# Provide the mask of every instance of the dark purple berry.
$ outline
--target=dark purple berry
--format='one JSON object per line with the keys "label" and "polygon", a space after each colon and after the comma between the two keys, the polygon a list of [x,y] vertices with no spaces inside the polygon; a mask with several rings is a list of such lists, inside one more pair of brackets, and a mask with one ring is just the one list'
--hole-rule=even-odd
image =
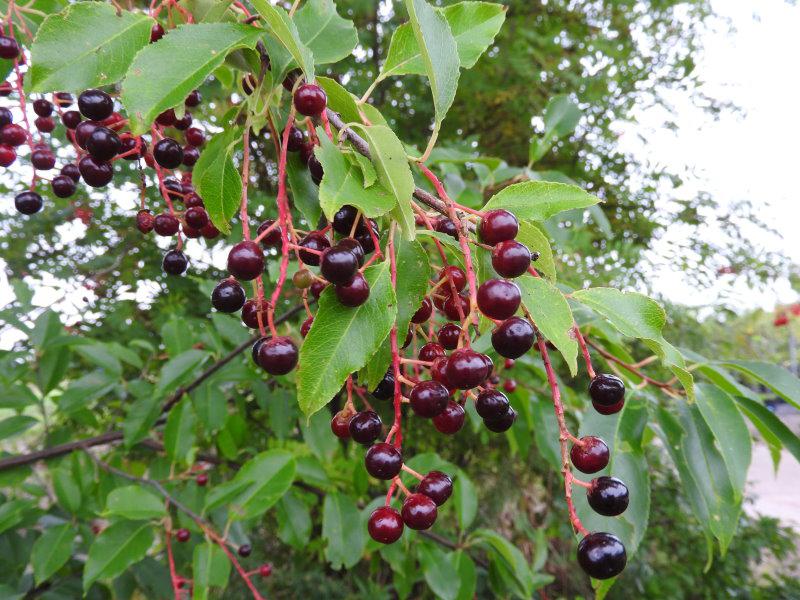
{"label": "dark purple berry", "polygon": [[607,579],[617,576],[624,570],[627,560],[626,551],[624,546],[618,537],[610,533],[600,532],[592,532],[585,536],[578,545],[577,552],[577,558],[581,567],[587,574],[596,579]]}
{"label": "dark purple berry", "polygon": [[365,463],[366,469],[370,475],[382,480],[390,480],[400,473],[403,462],[402,455],[398,449],[391,445],[386,443],[379,443],[370,447],[367,452],[365,458]]}
{"label": "dark purple berry", "polygon": [[212,293],[211,300],[213,307],[220,312],[231,313],[238,311],[243,307],[246,299],[245,292],[239,283],[234,280],[227,279],[220,282],[214,289]]}

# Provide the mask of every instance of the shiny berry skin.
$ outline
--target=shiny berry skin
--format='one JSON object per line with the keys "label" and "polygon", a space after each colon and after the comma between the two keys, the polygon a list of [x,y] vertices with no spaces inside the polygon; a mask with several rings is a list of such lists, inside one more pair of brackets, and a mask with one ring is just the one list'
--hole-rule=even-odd
{"label": "shiny berry skin", "polygon": [[197,475],[195,480],[197,485],[201,487],[205,487],[207,484],[209,480],[208,475],[204,473],[201,473]]}
{"label": "shiny berry skin", "polygon": [[157,124],[164,127],[168,127],[174,125],[176,118],[175,114],[174,109],[167,109],[158,115],[155,120]]}
{"label": "shiny berry skin", "polygon": [[334,284],[346,284],[352,280],[356,273],[358,268],[358,261],[356,255],[348,249],[335,246],[336,247],[326,249],[323,253],[320,260],[320,272],[325,279]]}
{"label": "shiny berry skin", "polygon": [[202,101],[202,97],[199,91],[196,89],[189,93],[189,94],[186,98],[184,103],[186,107],[193,108],[199,106]]}
{"label": "shiny berry skin", "polygon": [[367,452],[365,458],[365,464],[367,472],[375,478],[383,480],[390,480],[400,473],[403,462],[402,454],[399,450],[390,444],[384,443],[379,443],[370,447]]}
{"label": "shiny berry skin", "polygon": [[599,532],[592,532],[584,537],[578,545],[577,552],[578,562],[583,570],[591,577],[602,580],[617,576],[624,570],[627,560],[626,550],[620,539],[611,533]]}
{"label": "shiny berry skin", "polygon": [[599,414],[606,415],[610,415],[618,413],[623,408],[624,404],[624,399],[618,403],[614,405],[610,406],[606,406],[595,402],[592,403],[595,409]]}
{"label": "shiny berry skin", "polygon": [[[299,246],[320,252],[330,247],[330,243],[327,237],[323,234],[316,231],[312,231],[300,240]],[[303,263],[313,266],[319,266],[321,257],[319,254],[300,250],[299,255]]]}
{"label": "shiny berry skin", "polygon": [[194,166],[200,157],[200,151],[195,147],[187,145],[183,149],[182,165],[189,167]]}
{"label": "shiny berry skin", "polygon": [[272,337],[262,337],[256,340],[251,348],[251,357],[254,364],[259,365],[258,358],[258,354],[261,347],[264,343],[268,341]]}
{"label": "shiny berry skin", "polygon": [[261,275],[264,269],[264,258],[263,253],[259,245],[252,241],[242,241],[233,246],[228,255],[227,266],[229,272],[235,277],[240,280],[249,281],[254,279]]}
{"label": "shiny berry skin", "polygon": [[[362,246],[365,253],[368,254],[375,250],[375,242],[378,238],[378,230],[376,222],[371,219],[367,222],[369,223],[369,228],[365,227],[363,232],[357,234],[356,238]],[[374,233],[375,239],[372,238]],[[370,232],[371,229],[372,235]]]}
{"label": "shiny berry skin", "polygon": [[509,318],[518,310],[521,300],[521,295],[519,287],[514,283],[506,280],[496,279],[489,279],[479,286],[477,293],[477,299],[478,307],[484,315],[490,318],[500,320]]}
{"label": "shiny berry skin", "polygon": [[433,341],[422,346],[418,354],[418,359],[427,362],[432,362],[437,358],[446,356],[446,352],[443,346]]}
{"label": "shiny berry skin", "polygon": [[487,366],[482,356],[478,353],[469,349],[461,349],[453,352],[448,359],[447,366],[447,378],[451,382],[459,389],[471,389],[479,385],[485,381],[488,376],[488,371]]}
{"label": "shiny berry skin", "polygon": [[187,209],[196,207],[205,208],[204,202],[200,196],[193,192],[188,194],[184,198],[184,204]]}
{"label": "shiny berry skin", "polygon": [[48,117],[52,114],[53,110],[53,104],[49,101],[45,99],[40,99],[33,100],[32,106],[34,111],[38,116],[43,117]]}
{"label": "shiny berry skin", "polygon": [[453,221],[448,218],[440,218],[435,225],[435,229],[436,231],[450,236],[456,239],[458,238],[458,232],[456,227]]}
{"label": "shiny berry skin", "polygon": [[382,379],[371,393],[376,399],[383,400],[388,400],[394,397],[395,379],[392,368],[390,367]]}
{"label": "shiny berry skin", "polygon": [[310,287],[314,280],[313,274],[307,269],[299,269],[292,277],[292,282],[295,287],[299,289],[306,289]]}
{"label": "shiny berry skin", "polygon": [[326,109],[327,97],[322,88],[314,84],[303,84],[295,90],[293,99],[295,107],[299,113],[308,116],[318,116]]}
{"label": "shiny berry skin", "polygon": [[437,338],[440,344],[447,350],[454,350],[457,346],[459,338],[462,332],[461,328],[457,325],[448,323],[441,327],[437,334]]}
{"label": "shiny berry skin", "polygon": [[2,143],[10,146],[17,147],[27,142],[27,134],[24,128],[17,124],[12,123],[3,127],[0,131],[0,139]]}
{"label": "shiny berry skin", "polygon": [[315,184],[319,186],[324,176],[324,170],[322,165],[316,157],[313,155],[309,157],[308,164],[308,169],[311,176],[312,180]]}
{"label": "shiny berry skin", "polygon": [[266,372],[272,375],[283,375],[290,372],[297,365],[298,355],[298,351],[293,341],[287,337],[277,337],[267,341],[259,348],[258,357],[258,363]]}
{"label": "shiny berry skin", "polygon": [[63,108],[67,108],[71,106],[73,102],[73,98],[71,94],[67,92],[58,92],[54,94],[54,100],[55,104]]}
{"label": "shiny berry skin", "polygon": [[315,144],[309,142],[304,143],[299,152],[299,156],[302,164],[307,166],[310,159],[314,154]]}
{"label": "shiny berry skin", "polygon": [[[440,281],[447,278],[454,285],[456,290],[460,292],[466,287],[467,279],[465,272],[459,267],[454,265],[450,265],[441,270],[439,278]],[[441,285],[445,292],[449,293],[450,289],[450,283]]]}
{"label": "shiny berry skin", "polygon": [[620,378],[615,375],[609,374],[599,374],[593,378],[589,386],[589,394],[594,404],[609,407],[615,406],[624,400],[625,388],[624,382]]}
{"label": "shiny berry skin", "polygon": [[305,144],[305,138],[303,132],[298,128],[293,126],[290,130],[288,138],[287,147],[288,152],[299,152]]}
{"label": "shiny berry skin", "polygon": [[335,245],[339,248],[350,250],[356,257],[359,267],[363,266],[365,258],[365,255],[363,247],[359,241],[354,238],[343,238]]}
{"label": "shiny berry skin", "polygon": [[356,413],[351,419],[349,425],[349,429],[352,439],[358,443],[365,445],[370,445],[377,439],[381,432],[382,424],[381,420],[378,414],[370,410],[367,410]]}
{"label": "shiny berry skin", "polygon": [[512,379],[508,379],[504,381],[503,386],[504,391],[508,393],[512,393],[516,390],[517,386],[516,380]]}
{"label": "shiny berry skin", "polygon": [[447,377],[447,358],[443,357],[434,360],[431,369],[431,378],[435,381],[439,382],[446,386],[450,390],[454,389],[452,388]]}
{"label": "shiny berry skin", "polygon": [[601,471],[608,465],[610,454],[608,446],[602,439],[592,436],[585,436],[581,438],[581,444],[574,444],[570,451],[570,457],[575,468],[584,473],[591,474]]}
{"label": "shiny berry skin", "polygon": [[443,505],[451,495],[453,490],[453,483],[450,477],[445,473],[438,471],[431,471],[421,480],[416,489],[416,492],[423,494],[432,499],[437,506]]}
{"label": "shiny berry skin", "polygon": [[440,432],[449,435],[457,433],[463,426],[466,413],[461,405],[451,400],[443,412],[432,419],[435,428]]}
{"label": "shiny berry skin", "polygon": [[265,578],[270,576],[272,574],[273,568],[272,564],[268,563],[260,566],[258,570],[260,576]]}
{"label": "shiny berry skin", "polygon": [[496,419],[501,417],[507,413],[510,406],[508,398],[502,393],[496,390],[484,390],[478,394],[475,403],[476,411],[483,419]]}
{"label": "shiny berry skin", "polygon": [[16,40],[10,36],[0,35],[0,58],[11,60],[17,58],[20,54],[20,49]]}
{"label": "shiny berry skin", "polygon": [[187,209],[184,215],[184,219],[189,226],[196,229],[200,229],[208,223],[209,219],[208,214],[204,208],[197,206]]}
{"label": "shiny berry skin", "polygon": [[443,413],[448,405],[450,395],[448,389],[440,382],[431,380],[418,383],[412,389],[409,395],[411,407],[415,414],[424,418],[433,418]]}
{"label": "shiny berry skin", "polygon": [[21,213],[27,215],[31,215],[40,211],[43,206],[43,202],[42,198],[38,193],[31,191],[24,191],[16,195],[14,201],[16,210]]}
{"label": "shiny berry skin", "polygon": [[300,330],[301,335],[304,339],[307,336],[310,330],[313,323],[314,317],[310,315],[302,324]]}
{"label": "shiny berry skin", "polygon": [[190,128],[186,130],[185,135],[186,142],[191,146],[198,147],[202,145],[205,140],[205,136],[202,130],[194,127],[190,127]]}
{"label": "shiny berry skin", "polygon": [[155,220],[154,216],[147,210],[142,209],[137,213],[136,220],[136,224],[137,228],[140,232],[144,234],[148,233],[153,230],[154,226]]}
{"label": "shiny berry skin", "polygon": [[170,250],[165,255],[162,264],[163,269],[167,274],[174,275],[180,275],[184,273],[188,266],[188,260],[184,253],[179,250]]}
{"label": "shiny berry skin", "polygon": [[503,415],[499,417],[490,419],[484,419],[485,426],[491,431],[497,433],[501,433],[506,431],[511,428],[517,417],[517,412],[511,407],[509,407],[508,411]]}
{"label": "shiny berry skin", "polygon": [[192,115],[187,111],[182,118],[176,118],[176,119],[173,125],[176,129],[184,131],[188,129],[191,125],[193,121]]}
{"label": "shiny berry skin", "polygon": [[165,31],[163,27],[160,23],[156,23],[151,27],[150,36],[150,43],[153,43],[161,39],[165,35]]}
{"label": "shiny berry skin", "polygon": [[430,528],[434,523],[437,517],[438,512],[436,503],[429,497],[421,493],[413,493],[406,498],[401,509],[401,514],[404,524],[410,528],[416,530],[425,530]]}
{"label": "shiny berry skin", "polygon": [[501,242],[514,239],[518,233],[519,225],[517,218],[507,210],[501,209],[488,211],[481,220],[478,229],[479,238],[484,243],[493,246]]}
{"label": "shiny berry skin", "polygon": [[214,239],[220,235],[220,231],[210,222],[204,226],[201,230],[202,236],[206,239]]}
{"label": "shiny berry skin", "polygon": [[344,205],[335,213],[332,222],[333,229],[338,233],[342,235],[349,235],[353,227],[355,220],[358,215],[358,209],[350,205]]}
{"label": "shiny berry skin", "polygon": [[443,305],[442,310],[447,318],[454,321],[460,321],[469,314],[469,298],[465,295],[460,294],[455,296],[448,296]]}
{"label": "shiny berry skin", "polygon": [[[261,239],[262,246],[266,248],[273,247],[281,247],[281,228],[277,226]],[[271,227],[275,222],[274,220],[266,220],[257,228],[257,236],[259,236],[265,231]]]}
{"label": "shiny berry skin", "polygon": [[13,121],[13,115],[10,109],[5,107],[0,107],[0,127],[3,127],[12,123]]}
{"label": "shiny berry skin", "polygon": [[177,530],[175,536],[178,542],[185,543],[190,539],[191,535],[188,529],[182,528]]}
{"label": "shiny berry skin", "polygon": [[81,176],[86,184],[92,187],[103,187],[110,183],[113,178],[113,169],[111,163],[104,161],[98,161],[90,156],[84,156],[79,162],[78,166]]}
{"label": "shiny berry skin", "polygon": [[320,296],[323,290],[330,285],[320,279],[316,279],[309,288],[314,298],[319,299]]}
{"label": "shiny berry skin", "polygon": [[411,319],[412,322],[416,324],[421,324],[425,322],[432,316],[433,306],[430,298],[426,297],[422,301],[421,305],[414,314]]}
{"label": "shiny berry skin", "polygon": [[86,144],[93,131],[100,126],[96,123],[91,121],[81,121],[74,130],[75,141],[81,148],[86,149]]}
{"label": "shiny berry skin", "polygon": [[110,116],[113,112],[114,103],[112,98],[106,93],[100,90],[94,89],[90,89],[81,93],[78,98],[78,108],[83,116],[93,121],[101,121]]}
{"label": "shiny berry skin", "polygon": [[179,227],[179,222],[176,217],[168,213],[161,213],[155,217],[154,224],[154,229],[157,235],[168,237],[177,234]]}
{"label": "shiny berry skin", "polygon": [[[256,329],[259,327],[258,320],[258,316],[259,312],[258,307],[258,302],[254,299],[246,301],[242,308],[241,317],[244,324],[251,329]],[[267,324],[267,307],[263,306],[260,311],[261,315],[262,324]]]}
{"label": "shiny berry skin", "polygon": [[82,118],[79,112],[74,110],[70,110],[63,113],[61,117],[62,122],[66,128],[72,130],[76,129],[78,125],[82,122]]}
{"label": "shiny berry skin", "polygon": [[332,418],[330,426],[332,431],[335,436],[341,439],[346,439],[350,437],[349,425],[351,418],[351,414],[340,411]]}
{"label": "shiny berry skin", "polygon": [[111,130],[105,127],[97,126],[91,133],[85,143],[86,149],[95,159],[103,161],[111,160],[119,151],[121,147],[121,142],[119,136]]}
{"label": "shiny berry skin", "polygon": [[34,122],[34,124],[38,131],[45,133],[51,133],[55,128],[55,121],[50,117],[37,117]]}
{"label": "shiny berry skin", "polygon": [[492,333],[491,339],[493,348],[497,351],[500,356],[509,359],[516,359],[528,352],[533,345],[535,334],[532,325],[525,319],[518,317],[511,317],[499,325]]}
{"label": "shiny berry skin", "polygon": [[248,544],[244,544],[239,547],[237,551],[238,555],[244,558],[246,558],[250,556],[252,552],[252,547]]}
{"label": "shiny berry skin", "polygon": [[361,273],[357,273],[350,282],[344,285],[338,285],[334,286],[335,293],[340,302],[345,306],[352,307],[356,307],[365,303],[369,297],[370,289],[367,281]]}
{"label": "shiny berry skin", "polygon": [[62,167],[60,174],[70,177],[73,181],[78,182],[80,179],[80,171],[77,165],[69,163]]}
{"label": "shiny berry skin", "polygon": [[211,296],[212,306],[217,310],[224,313],[232,313],[240,310],[243,306],[246,300],[245,292],[239,283],[231,279],[227,279],[220,282],[214,289]]}
{"label": "shiny berry skin", "polygon": [[181,165],[183,158],[183,150],[179,143],[173,139],[165,137],[157,142],[153,149],[153,156],[157,163],[162,167],[170,169],[175,169]]}
{"label": "shiny berry skin", "polygon": [[396,542],[402,535],[404,527],[403,520],[399,512],[394,508],[387,506],[383,506],[374,510],[370,516],[368,522],[368,530],[370,537],[374,540],[384,544],[390,544]]}
{"label": "shiny berry skin", "polygon": [[604,516],[617,516],[623,513],[627,508],[629,501],[629,494],[628,489],[624,483],[618,478],[605,476],[601,476],[592,480],[590,484],[591,488],[587,489],[587,499],[589,504],[595,512]]}
{"label": "shiny berry skin", "polygon": [[71,178],[65,175],[59,175],[52,179],[51,185],[54,195],[60,198],[66,198],[72,196],[76,190],[76,182]]}
{"label": "shiny berry skin", "polygon": [[51,170],[55,165],[56,159],[54,154],[48,149],[35,149],[31,154],[31,163],[35,169],[42,170]]}
{"label": "shiny berry skin", "polygon": [[11,146],[4,144],[0,144],[0,166],[7,167],[14,163],[16,159],[17,155],[15,149]]}
{"label": "shiny berry skin", "polygon": [[508,240],[499,243],[492,249],[492,265],[494,269],[501,277],[512,278],[518,277],[526,273],[531,263],[531,251],[523,244],[514,240]]}

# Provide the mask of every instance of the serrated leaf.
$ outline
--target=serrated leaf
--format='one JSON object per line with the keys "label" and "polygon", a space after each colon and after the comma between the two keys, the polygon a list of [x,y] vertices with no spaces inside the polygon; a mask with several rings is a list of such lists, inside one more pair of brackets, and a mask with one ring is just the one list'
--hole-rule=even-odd
{"label": "serrated leaf", "polygon": [[339,114],[345,123],[361,122],[361,118],[355,97],[336,81],[327,77],[317,77],[316,82],[325,92],[327,96],[327,106]]}
{"label": "serrated leaf", "polygon": [[577,186],[559,183],[540,181],[526,181],[508,186],[493,196],[486,204],[482,210],[487,210],[503,208],[515,214],[519,220],[543,221],[561,212],[574,209],[585,208],[600,202],[597,197],[587,193]]}
{"label": "serrated leaf", "polygon": [[301,41],[312,52],[314,61],[318,65],[338,62],[350,55],[358,43],[358,36],[353,22],[342,18],[337,12],[335,3],[331,0],[307,0],[295,14],[293,18]]}
{"label": "serrated leaf", "polygon": [[361,520],[361,516],[354,500],[350,497],[333,491],[325,496],[323,507],[322,538],[327,542],[325,550],[325,557],[333,569],[349,568],[360,562],[366,541]]}
{"label": "serrated leaf", "polygon": [[146,46],[137,54],[123,82],[121,99],[128,113],[132,133],[136,135],[146,132],[156,117],[165,110],[182,104],[189,93],[201,85],[214,70],[221,66],[227,54],[237,48],[254,47],[263,30],[249,26],[229,23],[199,23],[178,26],[157,42]]}
{"label": "serrated leaf", "polygon": [[145,520],[163,517],[166,512],[164,500],[152,492],[139,485],[131,485],[114,489],[109,494],[106,500],[106,514],[118,516],[133,520]]}
{"label": "serrated leaf", "polygon": [[289,17],[285,10],[279,7],[273,6],[266,0],[252,0],[252,4],[268,25],[270,32],[290,54],[299,67],[304,71],[307,81],[314,81],[314,57],[311,51],[300,39],[299,33],[295,24]]}
{"label": "serrated leaf", "polygon": [[553,283],[555,283],[557,276],[553,253],[548,239],[545,233],[534,224],[526,221],[520,221],[518,234],[515,239],[519,242],[527,246],[531,252],[537,252],[541,255],[533,265],[535,269]]}
{"label": "serrated leaf", "polygon": [[418,554],[425,581],[432,592],[441,600],[457,600],[460,584],[458,573],[450,560],[450,556],[438,548],[429,544],[419,545]]}
{"label": "serrated leaf", "polygon": [[396,298],[391,286],[389,262],[384,261],[367,269],[364,273],[370,288],[369,299],[359,307],[351,308],[341,304],[330,287],[325,290],[320,297],[318,310],[311,328],[301,348],[297,375],[298,401],[300,408],[308,417],[327,404],[340,389],[348,375],[362,368],[389,333],[397,315]]}
{"label": "serrated leaf", "polygon": [[153,536],[152,525],[146,522],[122,521],[113,524],[103,531],[90,546],[83,574],[83,588],[85,592],[96,581],[102,579],[112,579],[119,575],[133,564],[141,560],[153,543]]}
{"label": "serrated leaf", "polygon": [[31,554],[31,562],[33,566],[35,582],[39,585],[58,571],[69,559],[72,553],[73,543],[75,536],[75,529],[69,522],[48,528],[34,543]]}
{"label": "serrated leaf", "polygon": [[281,499],[277,506],[278,535],[281,540],[296,549],[300,550],[304,548],[309,541],[312,527],[312,523],[309,510],[305,503],[295,494],[290,492]]}
{"label": "serrated leaf", "polygon": [[61,91],[80,92],[89,88],[110,85],[120,80],[126,73],[137,52],[148,44],[153,20],[142,13],[123,11],[118,14],[112,5],[98,2],[79,2],[68,6],[62,13],[49,15],[42,24],[31,47],[31,66],[26,76],[26,86],[29,92],[50,92]]}
{"label": "serrated leaf", "polygon": [[194,168],[192,179],[198,193],[202,197],[211,222],[224,234],[230,233],[230,221],[239,209],[242,199],[242,179],[232,159],[236,144],[240,140],[241,132],[240,128],[233,128],[214,135],[204,148]]}
{"label": "serrated leaf", "polygon": [[189,398],[184,397],[170,412],[164,431],[164,444],[167,454],[171,460],[187,464],[191,462],[190,452],[195,442],[195,430],[197,418]]}
{"label": "serrated leaf", "polygon": [[546,339],[553,343],[562,355],[574,377],[577,373],[577,364],[578,344],[573,335],[574,319],[568,303],[561,292],[545,279],[525,275],[515,280],[522,293],[522,303],[530,313],[534,322]]}
{"label": "serrated leaf", "polygon": [[210,586],[223,587],[227,585],[230,574],[231,564],[224,552],[218,545],[209,541],[194,548],[192,567],[193,581],[193,600],[207,599]]}

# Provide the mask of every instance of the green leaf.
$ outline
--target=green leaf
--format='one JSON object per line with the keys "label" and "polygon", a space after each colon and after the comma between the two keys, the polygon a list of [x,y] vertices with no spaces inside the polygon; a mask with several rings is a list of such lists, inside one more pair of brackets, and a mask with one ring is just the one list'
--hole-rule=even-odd
{"label": "green leaf", "polygon": [[289,491],[280,501],[277,506],[278,536],[285,543],[298,550],[304,549],[309,542],[312,526],[312,522],[308,506],[295,494]]}
{"label": "green leaf", "polygon": [[664,339],[661,332],[666,322],[666,315],[663,309],[653,300],[639,293],[625,292],[610,288],[590,288],[573,292],[572,297],[604,317],[621,333],[626,336],[642,339],[646,344],[676,376],[683,386],[690,400],[694,400],[694,387],[692,374],[686,369],[685,361],[677,349]]}
{"label": "green leaf", "polygon": [[[471,68],[494,40],[504,21],[506,8],[500,4],[485,2],[462,2],[437,10],[446,19],[456,43],[460,66],[466,69]],[[426,75],[425,64],[411,25],[407,23],[397,28],[392,36],[387,57],[382,67],[381,80],[389,76],[408,74]]]}
{"label": "green leaf", "polygon": [[396,298],[391,286],[389,261],[384,261],[367,269],[364,274],[369,283],[370,293],[368,300],[359,307],[351,308],[341,304],[330,287],[323,292],[319,301],[319,308],[311,328],[301,348],[297,375],[298,401],[300,408],[308,417],[327,404],[340,389],[348,375],[362,368],[389,333],[394,322],[397,312]]}
{"label": "green leaf", "polygon": [[503,208],[513,213],[521,220],[543,221],[561,212],[574,209],[586,208],[600,202],[598,198],[573,185],[540,181],[526,181],[508,186],[493,196],[486,204],[482,210],[487,210]]}
{"label": "green leaf", "polygon": [[458,85],[460,62],[457,45],[446,18],[432,7],[424,0],[404,0],[409,13],[410,21],[421,55],[433,96],[435,116],[434,139],[442,122],[454,99]]}
{"label": "green leaf", "polygon": [[16,415],[7,418],[0,421],[0,440],[4,440],[10,437],[18,435],[26,431],[38,423],[37,419],[33,417],[25,415]]}
{"label": "green leaf", "polygon": [[300,39],[307,48],[312,52],[314,61],[317,65],[337,62],[349,56],[358,43],[358,36],[353,21],[344,19],[338,15],[333,0],[307,0],[296,13],[293,18]]}
{"label": "green leaf", "polygon": [[477,515],[478,501],[478,496],[476,488],[469,477],[461,470],[459,470],[454,486],[454,504],[456,508],[456,513],[460,529],[464,531],[471,525]]}
{"label": "green leaf", "polygon": [[552,401],[547,397],[530,394],[530,400],[534,426],[533,433],[536,444],[540,453],[555,471],[560,471],[561,463],[558,424]]}
{"label": "green leaf", "polygon": [[739,396],[735,396],[736,401],[751,421],[760,423],[778,439],[783,446],[788,451],[800,462],[800,438],[788,427],[771,411],[763,405],[751,399]]}
{"label": "green leaf", "polygon": [[439,598],[443,600],[456,600],[458,596],[460,585],[459,575],[455,567],[450,560],[450,556],[438,548],[428,544],[419,545],[418,554],[424,577],[431,591]]}
{"label": "green leaf", "polygon": [[301,41],[297,27],[282,8],[273,6],[266,0],[252,0],[252,4],[268,25],[270,32],[287,50],[305,74],[307,81],[314,81],[314,57],[310,49]]}
{"label": "green leaf", "polygon": [[163,365],[155,391],[153,395],[162,397],[178,388],[209,356],[206,352],[196,349],[190,349],[176,356]]}
{"label": "green leaf", "polygon": [[303,163],[298,153],[288,153],[286,166],[287,178],[290,187],[294,205],[298,208],[309,223],[318,223],[321,213],[318,188],[312,180],[307,166]]}
{"label": "green leaf", "polygon": [[146,132],[156,117],[165,110],[182,104],[189,93],[201,85],[208,76],[222,64],[227,54],[234,49],[245,47],[253,48],[263,31],[250,26],[227,23],[200,23],[178,26],[156,43],[146,45],[136,56],[123,82],[121,100],[128,113],[132,133],[136,135]]}
{"label": "green leaf", "polygon": [[399,222],[404,235],[408,239],[413,239],[415,234],[415,221],[413,211],[411,207],[411,198],[415,189],[414,181],[403,144],[396,135],[389,127],[382,125],[365,126],[361,125],[353,126],[361,131],[364,138],[369,144],[372,161],[375,167],[380,184],[393,195],[397,202],[397,208],[393,211],[393,215]]}
{"label": "green leaf", "polygon": [[208,589],[212,586],[223,587],[227,585],[230,574],[231,564],[224,552],[217,544],[209,541],[195,547],[193,555],[192,573],[193,577],[193,600],[208,598]]}
{"label": "green leaf", "polygon": [[472,600],[475,596],[475,592],[477,584],[477,572],[474,562],[466,552],[462,550],[457,551],[449,554],[448,558],[450,562],[457,570],[459,586],[456,600]]}
{"label": "green leaf", "polygon": [[194,168],[192,179],[198,193],[203,199],[205,207],[214,226],[224,234],[230,233],[230,220],[238,212],[242,199],[242,180],[233,161],[233,153],[241,135],[241,128],[232,128],[217,134],[207,143]]}
{"label": "green leaf", "polygon": [[339,113],[345,123],[361,122],[361,118],[355,97],[336,81],[327,77],[320,77],[316,78],[316,83],[324,90],[327,96],[327,106],[335,112]]}
{"label": "green leaf", "polygon": [[563,356],[573,376],[577,375],[577,365],[578,345],[573,335],[574,319],[568,303],[561,292],[549,282],[543,278],[538,278],[528,275],[516,279],[522,293],[522,303],[530,313],[534,322],[546,339],[553,343]]}
{"label": "green leaf", "polygon": [[77,353],[81,355],[90,362],[102,368],[110,374],[118,376],[122,374],[122,366],[120,362],[111,352],[108,344],[96,342],[90,344],[77,346],[76,349]]}
{"label": "green leaf", "polygon": [[379,217],[389,212],[396,204],[396,198],[380,184],[365,188],[362,173],[358,166],[351,163],[320,128],[318,132],[321,145],[316,148],[315,155],[323,166],[324,174],[319,189],[319,205],[329,221],[343,205],[351,205],[359,209],[369,218]]}
{"label": "green leaf", "polygon": [[197,418],[189,398],[184,397],[169,413],[164,431],[164,444],[167,454],[171,460],[188,464],[192,462],[190,452],[195,442],[195,431]]}
{"label": "green leaf", "polygon": [[529,154],[530,163],[533,163],[541,159],[551,147],[556,140],[572,133],[580,120],[582,113],[579,107],[565,94],[553,96],[545,108],[544,117],[545,130],[541,138],[534,137],[531,142]]}
{"label": "green leaf", "polygon": [[333,570],[348,569],[360,561],[366,542],[360,513],[354,500],[349,496],[335,492],[326,495],[323,503],[322,537],[326,542],[325,557]]}
{"label": "green leaf", "polygon": [[515,239],[519,242],[527,246],[531,252],[539,252],[539,259],[533,265],[536,270],[554,284],[557,278],[555,263],[552,250],[547,235],[537,226],[534,223],[526,221],[520,221],[518,234]]}
{"label": "green leaf", "polygon": [[72,513],[76,513],[81,506],[82,500],[81,488],[72,471],[67,463],[62,463],[58,468],[53,471],[52,476],[53,489],[59,504]]}
{"label": "green leaf", "polygon": [[154,540],[151,524],[146,522],[122,521],[111,525],[96,538],[89,549],[83,575],[83,587],[85,592],[94,582],[100,579],[113,579],[122,573],[130,566],[141,560],[152,545]]}
{"label": "green leaf", "polygon": [[72,553],[73,543],[75,536],[75,530],[72,524],[66,523],[48,528],[34,543],[31,554],[31,563],[33,567],[35,581],[38,586],[58,571],[69,559]]}
{"label": "green leaf", "polygon": [[165,516],[165,503],[163,499],[140,485],[132,485],[113,489],[106,499],[106,511],[107,515],[119,516],[133,520],[145,520],[159,518]]}
{"label": "green leaf", "polygon": [[471,534],[470,541],[485,547],[489,555],[490,562],[497,568],[501,569],[506,573],[513,584],[513,591],[521,598],[531,598],[536,587],[530,568],[523,554],[513,544],[496,532],[488,529],[479,529]]}
{"label": "green leaf", "polygon": [[797,408],[800,408],[800,380],[787,370],[777,364],[755,361],[726,361],[721,364],[742,372],[763,384]]}
{"label": "green leaf", "polygon": [[79,2],[68,6],[62,13],[49,15],[41,26],[31,47],[31,66],[26,76],[25,85],[29,92],[81,91],[90,88],[114,84],[124,76],[138,51],[149,43],[150,30],[153,23],[152,19],[141,13],[122,11],[118,14],[112,5],[98,2]]}
{"label": "green leaf", "polygon": [[271,450],[262,453],[247,461],[232,480],[211,490],[206,498],[205,511],[210,511],[227,504],[232,518],[247,519],[260,516],[275,504],[289,489],[295,477],[295,461],[292,454],[283,450]]}
{"label": "green leaf", "polygon": [[69,346],[53,346],[46,349],[40,357],[37,363],[37,377],[42,393],[47,394],[58,386],[64,377],[69,366],[71,354]]}

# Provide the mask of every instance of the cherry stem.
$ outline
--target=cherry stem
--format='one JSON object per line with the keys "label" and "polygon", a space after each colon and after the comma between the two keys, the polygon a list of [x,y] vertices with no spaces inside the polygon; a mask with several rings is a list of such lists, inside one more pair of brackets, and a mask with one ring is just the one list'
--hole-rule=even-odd
{"label": "cherry stem", "polygon": [[[179,586],[180,578],[177,573],[173,554],[171,540],[172,536],[171,529],[171,522],[165,529],[165,542],[167,553],[169,570],[173,591],[175,598],[180,598],[181,590]],[[169,508],[169,501],[166,501],[167,511]]]}
{"label": "cherry stem", "polygon": [[250,120],[248,116],[243,135],[243,154],[242,183],[242,192],[240,208],[240,219],[243,232],[243,236],[245,240],[250,240],[250,232],[248,212],[247,208],[248,202],[249,162],[250,164]]}
{"label": "cherry stem", "polygon": [[572,482],[573,484],[577,485],[586,489],[589,489],[593,486],[589,483],[583,481],[573,477]]}
{"label": "cherry stem", "polygon": [[402,470],[410,474],[416,478],[420,480],[424,479],[424,476],[419,473],[411,468],[409,467],[404,463],[401,468],[402,468]]}
{"label": "cherry stem", "polygon": [[403,491],[406,496],[410,496],[412,494],[411,493],[408,489],[402,482],[399,477],[400,476],[396,476],[394,480],[398,487]]}
{"label": "cherry stem", "polygon": [[594,379],[596,375],[592,364],[590,354],[585,340],[579,328],[576,323],[573,328],[577,340],[581,349],[586,366],[588,375],[592,379]]}
{"label": "cherry stem", "polygon": [[[400,367],[401,363],[400,351],[398,341],[397,324],[392,327],[390,334],[392,365],[394,376],[394,391],[393,395],[394,415],[394,421],[392,427],[395,431],[394,446],[399,449],[402,444],[401,413],[402,400],[401,385],[401,380],[402,375]],[[393,222],[390,227],[387,245],[387,252],[389,256],[390,264],[390,274],[392,287],[396,290],[397,284],[397,268],[394,244],[395,223]],[[373,227],[369,226],[367,228],[371,231]]]}

